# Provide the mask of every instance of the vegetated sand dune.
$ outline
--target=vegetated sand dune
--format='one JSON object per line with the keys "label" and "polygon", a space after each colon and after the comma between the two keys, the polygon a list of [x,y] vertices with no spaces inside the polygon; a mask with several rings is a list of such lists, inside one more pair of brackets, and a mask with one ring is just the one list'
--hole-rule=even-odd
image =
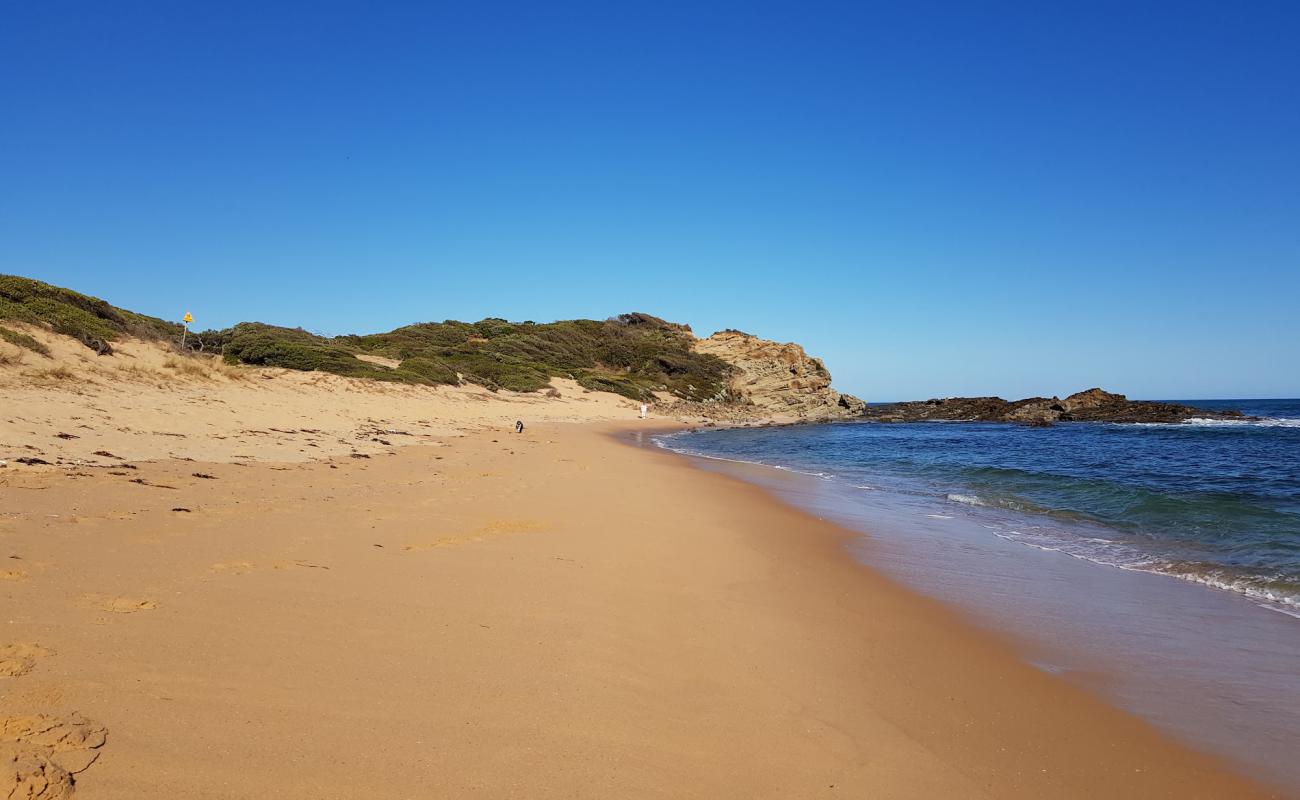
{"label": "vegetated sand dune", "polygon": [[51,355],[5,350],[0,374],[0,596],[0,797],[85,798],[640,798],[1249,798],[1274,796],[1214,760],[1170,741],[1144,723],[1023,662],[1013,648],[853,562],[842,549],[849,533],[782,506],[753,487],[695,469],[677,456],[628,447],[608,434],[653,431],[626,399],[558,382],[560,397],[369,383],[319,374],[234,368],[127,341],[109,358],[37,331]]}
{"label": "vegetated sand dune", "polygon": [[508,428],[516,422],[607,420],[633,417],[638,404],[614,394],[590,391],[567,379],[555,379],[553,393],[492,392],[475,385],[429,387],[349,378],[322,373],[227,365],[214,356],[179,356],[159,343],[127,340],[115,343],[113,356],[100,356],[79,343],[36,327],[8,324],[46,345],[49,357],[0,341],[0,460],[22,457],[104,466],[126,461],[183,458],[212,462],[247,461],[305,461],[352,453],[371,454],[408,444],[425,443],[483,428]]}

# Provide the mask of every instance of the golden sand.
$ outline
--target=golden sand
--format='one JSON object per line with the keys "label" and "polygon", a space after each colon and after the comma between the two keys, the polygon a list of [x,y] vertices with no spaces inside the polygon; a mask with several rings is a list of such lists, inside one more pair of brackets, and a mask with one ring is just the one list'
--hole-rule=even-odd
{"label": "golden sand", "polygon": [[[1271,796],[1213,758],[1190,750],[1073,686],[1028,666],[1009,644],[856,563],[843,550],[850,533],[781,505],[753,487],[691,467],[683,458],[622,445],[609,433],[643,428],[629,402],[579,394],[552,405],[510,397],[470,398],[475,390],[369,392],[317,376],[187,376],[149,388],[100,375],[97,389],[44,388],[14,374],[0,389],[0,443],[8,454],[29,443],[52,460],[83,457],[83,465],[0,467],[0,565],[23,579],[0,581],[0,795],[22,778],[48,797],[121,798],[756,798],[1246,798]],[[355,430],[369,418],[377,429],[415,429],[409,448],[359,440]],[[220,436],[274,428],[295,433],[243,434],[240,460]],[[440,395],[450,410],[479,403],[486,413],[438,416]],[[546,414],[623,422],[536,422]],[[518,416],[530,423],[521,436],[510,429]]]}

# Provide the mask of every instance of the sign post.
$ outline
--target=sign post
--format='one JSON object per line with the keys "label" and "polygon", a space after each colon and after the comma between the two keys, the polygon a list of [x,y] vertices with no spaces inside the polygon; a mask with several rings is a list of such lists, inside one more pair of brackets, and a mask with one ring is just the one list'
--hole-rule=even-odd
{"label": "sign post", "polygon": [[193,322],[193,317],[188,311],[184,314],[183,321],[182,352],[184,351],[189,324]]}

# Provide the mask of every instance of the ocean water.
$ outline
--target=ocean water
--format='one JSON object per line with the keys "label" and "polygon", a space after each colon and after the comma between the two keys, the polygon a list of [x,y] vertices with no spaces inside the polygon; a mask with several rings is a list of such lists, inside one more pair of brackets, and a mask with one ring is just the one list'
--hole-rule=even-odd
{"label": "ocean water", "polygon": [[890,493],[931,505],[935,517],[964,515],[981,520],[993,535],[1117,568],[1157,572],[1248,596],[1273,610],[1300,615],[1300,400],[1203,400],[1182,402],[1208,409],[1239,408],[1259,421],[1192,420],[1186,423],[1150,425],[1066,423],[1045,429],[990,423],[845,423],[777,428],[714,430],[664,438],[662,445],[695,455],[756,463],[813,474],[867,491]]}
{"label": "ocean water", "polygon": [[1238,408],[1260,420],[1147,425],[1068,423],[1049,428],[973,423],[850,423],[718,430],[640,437],[640,444],[689,455],[697,466],[757,484],[785,501],[864,534],[850,549],[854,556],[915,589],[950,603],[977,624],[1008,638],[1034,666],[1082,685],[1198,748],[1220,755],[1300,799],[1300,604],[1300,400],[1181,401],[1203,408]]}

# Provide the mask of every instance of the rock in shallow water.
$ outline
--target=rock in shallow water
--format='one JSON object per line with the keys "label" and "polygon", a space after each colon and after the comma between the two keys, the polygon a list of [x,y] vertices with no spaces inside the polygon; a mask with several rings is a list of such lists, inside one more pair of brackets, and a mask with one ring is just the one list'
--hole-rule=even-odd
{"label": "rock in shallow water", "polygon": [[1084,421],[1134,423],[1171,423],[1182,422],[1192,418],[1245,419],[1240,411],[1213,411],[1172,403],[1128,400],[1126,396],[1094,388],[1073,394],[1064,399],[1040,397],[1009,401],[996,397],[950,398],[905,402],[867,408],[862,414],[863,418],[884,422],[953,421],[1011,422],[1041,427],[1059,422]]}

